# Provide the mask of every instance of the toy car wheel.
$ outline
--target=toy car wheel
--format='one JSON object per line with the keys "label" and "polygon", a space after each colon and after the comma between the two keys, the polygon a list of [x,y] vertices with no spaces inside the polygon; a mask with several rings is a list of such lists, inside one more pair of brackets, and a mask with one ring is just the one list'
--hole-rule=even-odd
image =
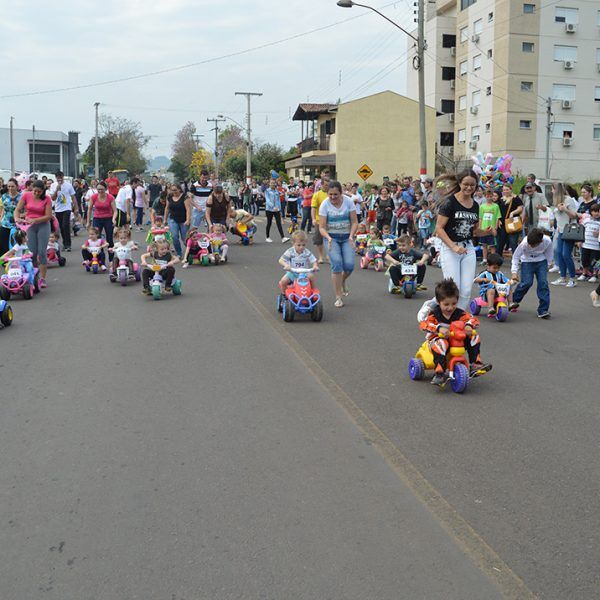
{"label": "toy car wheel", "polygon": [[23,285],[22,291],[23,297],[25,300],[29,300],[33,298],[33,291],[31,285],[27,283]]}
{"label": "toy car wheel", "polygon": [[60,257],[58,261],[59,267],[64,267],[66,264],[66,258],[64,257]]}
{"label": "toy car wheel", "polygon": [[188,255],[187,262],[190,266],[193,265],[194,259],[192,255],[190,255],[192,254]]}
{"label": "toy car wheel", "polygon": [[4,287],[0,285],[0,299],[7,301],[10,299],[11,295],[10,291]]}
{"label": "toy car wheel", "polygon": [[141,271],[138,266],[138,268],[134,271],[134,277],[136,282],[140,282],[141,280]]}
{"label": "toy car wheel", "polygon": [[181,286],[181,280],[176,279],[173,283],[172,285],[172,289],[173,295],[181,295],[182,291]]}
{"label": "toy car wheel", "polygon": [[283,310],[283,302],[284,298],[283,294],[278,294],[276,298],[276,308],[279,313],[281,313]]}
{"label": "toy car wheel", "polygon": [[160,300],[161,298],[161,290],[159,286],[152,286],[152,295],[155,301],[156,300]]}
{"label": "toy car wheel", "polygon": [[314,307],[312,312],[311,313],[311,317],[312,321],[316,322],[320,322],[322,320],[323,316],[323,308],[322,301],[319,301]]}
{"label": "toy car wheel", "polygon": [[247,238],[242,238],[242,243],[244,246],[248,246],[249,244],[249,239]]}
{"label": "toy car wheel", "polygon": [[414,295],[415,289],[414,285],[411,283],[405,283],[403,289],[404,295],[406,299],[409,299]]}
{"label": "toy car wheel", "polygon": [[295,316],[295,309],[289,300],[286,299],[283,304],[283,318],[285,322],[290,322],[294,320]]}
{"label": "toy car wheel", "polygon": [[474,300],[471,300],[469,307],[469,311],[473,316],[479,315],[480,311],[481,311],[481,307],[475,298]]}
{"label": "toy car wheel", "polygon": [[93,265],[92,270],[94,274],[97,274],[98,272],[98,265]]}
{"label": "toy car wheel", "polygon": [[423,361],[420,359],[414,358],[409,361],[408,369],[409,377],[413,380],[419,380],[423,379],[425,372],[425,367]]}
{"label": "toy car wheel", "polygon": [[508,316],[508,308],[504,306],[502,306],[497,309],[496,318],[497,321],[502,322],[506,321],[506,320]]}
{"label": "toy car wheel", "polygon": [[453,372],[454,376],[451,382],[451,387],[453,392],[458,393],[463,393],[466,389],[468,385],[469,379],[469,373],[467,367],[463,363],[459,363],[454,366]]}
{"label": "toy car wheel", "polygon": [[91,269],[90,269],[89,265],[85,265],[85,268],[87,272],[90,272]]}
{"label": "toy car wheel", "polygon": [[202,256],[201,261],[202,266],[208,266],[209,264],[209,259],[207,255],[203,255],[205,256]]}
{"label": "toy car wheel", "polygon": [[125,286],[127,283],[127,276],[124,271],[120,270],[118,273],[117,277],[119,282],[122,286]]}
{"label": "toy car wheel", "polygon": [[11,306],[5,303],[4,307],[0,313],[0,322],[6,327],[11,326],[13,319],[13,312]]}

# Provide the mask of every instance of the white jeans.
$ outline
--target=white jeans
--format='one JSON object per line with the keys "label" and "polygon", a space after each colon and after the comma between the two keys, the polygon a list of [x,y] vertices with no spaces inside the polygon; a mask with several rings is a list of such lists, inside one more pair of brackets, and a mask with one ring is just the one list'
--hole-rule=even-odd
{"label": "white jeans", "polygon": [[464,310],[468,310],[470,301],[473,282],[476,275],[476,253],[473,245],[470,241],[463,244],[467,251],[467,254],[458,254],[451,250],[446,244],[442,244],[441,253],[442,262],[441,264],[444,278],[452,278],[459,288],[459,298],[458,307]]}

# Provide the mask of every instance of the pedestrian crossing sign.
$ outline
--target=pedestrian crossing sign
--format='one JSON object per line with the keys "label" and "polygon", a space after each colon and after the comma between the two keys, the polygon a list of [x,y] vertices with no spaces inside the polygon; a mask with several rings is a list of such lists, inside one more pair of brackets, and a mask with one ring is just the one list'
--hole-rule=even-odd
{"label": "pedestrian crossing sign", "polygon": [[374,174],[371,168],[366,164],[364,164],[357,172],[360,177],[365,181]]}

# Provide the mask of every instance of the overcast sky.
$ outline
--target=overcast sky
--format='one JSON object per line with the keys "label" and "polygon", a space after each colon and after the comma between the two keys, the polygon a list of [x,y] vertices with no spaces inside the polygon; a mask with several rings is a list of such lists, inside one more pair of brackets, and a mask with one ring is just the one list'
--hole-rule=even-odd
{"label": "overcast sky", "polygon": [[[170,155],[173,135],[188,119],[194,122],[208,144],[215,143],[206,119],[222,113],[245,124],[246,99],[233,95],[237,91],[263,92],[264,96],[253,100],[253,138],[278,143],[287,148],[300,141],[300,124],[291,122],[290,115],[300,102],[323,102],[353,99],[388,89],[405,93],[406,36],[379,16],[361,8],[341,9],[334,0],[145,0],[59,0],[12,0],[8,9],[6,3],[1,14],[0,70],[4,74],[0,102],[2,120],[8,125],[10,115],[15,117],[15,127],[80,131],[83,151],[94,131],[93,102],[102,102],[101,111],[141,122],[145,134],[153,136],[146,150],[147,156]],[[332,27],[266,48],[188,68],[137,79],[76,90],[9,98],[4,96],[103,82],[181,66],[260,46],[328,25]],[[413,29],[412,0],[390,1],[372,0],[373,5],[408,29]]]}

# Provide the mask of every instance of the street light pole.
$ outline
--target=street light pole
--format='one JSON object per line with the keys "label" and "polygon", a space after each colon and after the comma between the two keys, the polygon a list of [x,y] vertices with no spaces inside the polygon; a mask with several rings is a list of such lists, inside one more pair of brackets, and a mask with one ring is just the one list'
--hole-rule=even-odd
{"label": "street light pole", "polygon": [[218,148],[218,144],[219,122],[225,122],[225,119],[220,118],[216,118],[207,118],[207,122],[213,122],[216,126],[211,130],[215,130],[215,145],[214,149],[215,159],[215,173],[217,181],[219,180],[219,159]]}
{"label": "street light pole", "polygon": [[235,92],[235,95],[241,95],[246,96],[247,100],[247,141],[246,164],[246,179],[248,184],[250,184],[252,175],[251,170],[252,147],[251,142],[251,96],[262,96],[262,93],[242,92]]}
{"label": "street light pole", "polygon": [[425,67],[424,54],[427,47],[424,37],[425,4],[425,0],[419,0],[418,5],[418,38],[413,35],[394,21],[373,7],[350,0],[338,0],[337,5],[343,8],[351,8],[355,6],[371,10],[379,15],[399,29],[414,41],[417,46],[417,66],[419,78],[418,86],[419,92],[419,119],[420,141],[420,173],[423,177],[427,172],[427,151],[426,128],[425,84]]}
{"label": "street light pole", "polygon": [[13,127],[14,117],[10,116],[10,159],[11,177],[14,177],[15,173],[14,148],[14,129]]}
{"label": "street light pole", "polygon": [[32,172],[35,173],[36,171],[36,151],[35,146],[36,140],[35,136],[36,132],[35,129],[35,125],[33,125],[32,128]]}
{"label": "street light pole", "polygon": [[94,144],[95,151],[95,179],[99,180],[100,176],[99,165],[99,144],[98,140],[99,124],[99,116],[98,111],[100,102],[94,103],[95,111],[95,146]]}

